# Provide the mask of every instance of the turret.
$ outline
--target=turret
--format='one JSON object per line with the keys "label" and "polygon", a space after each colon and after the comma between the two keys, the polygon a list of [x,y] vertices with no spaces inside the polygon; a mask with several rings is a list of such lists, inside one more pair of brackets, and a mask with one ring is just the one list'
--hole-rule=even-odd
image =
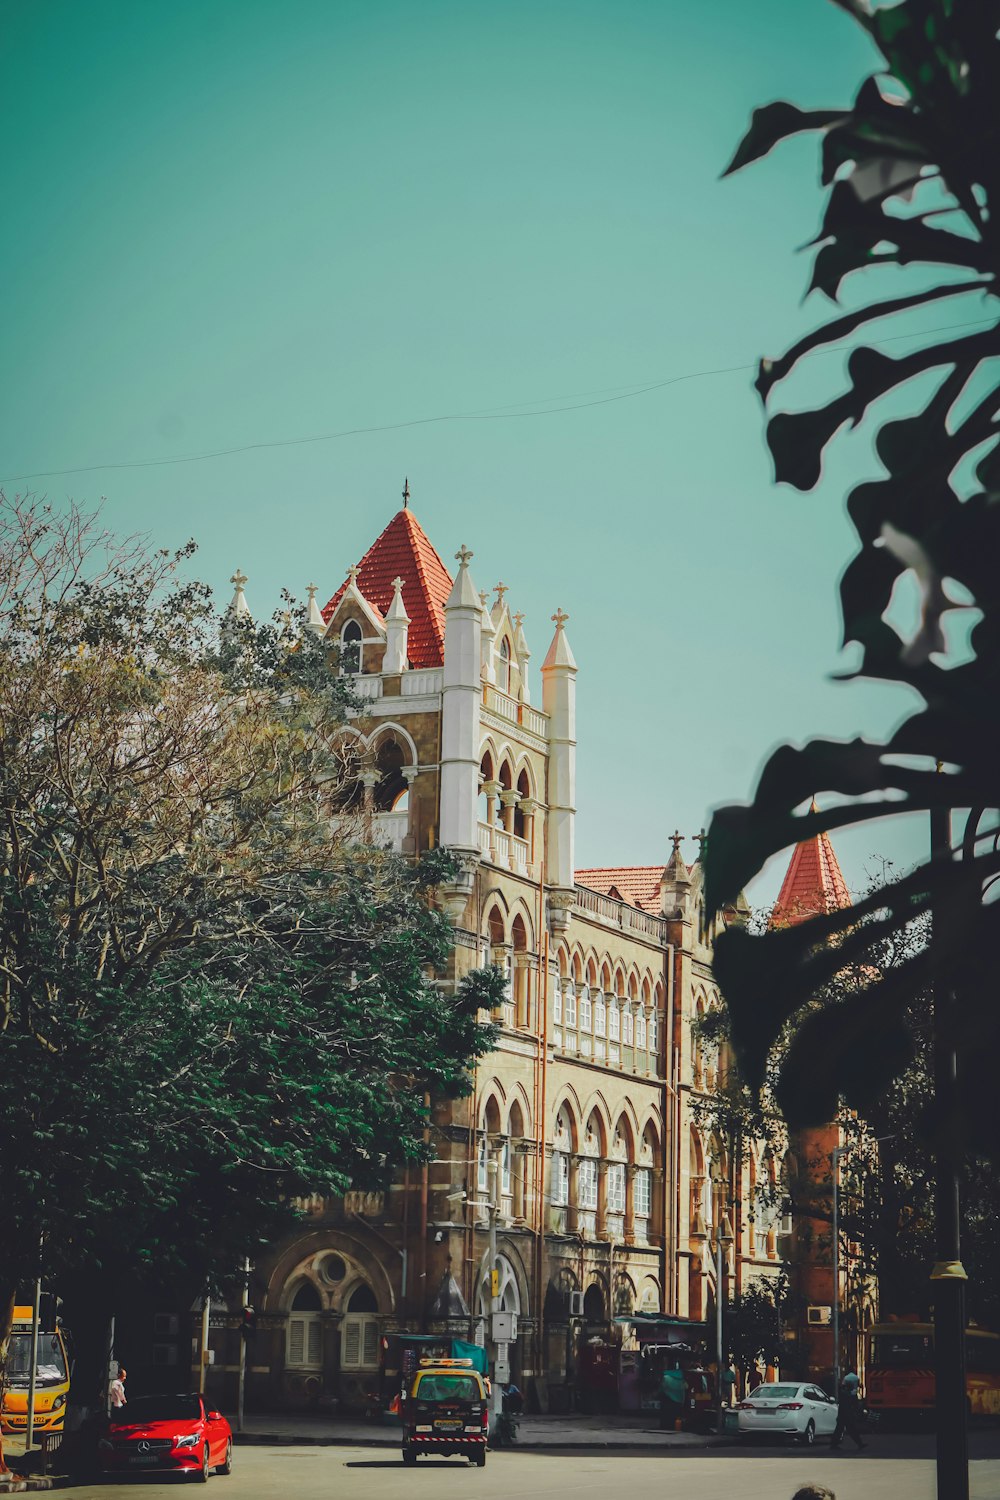
{"label": "turret", "polygon": [[481,680],[481,624],[482,606],[467,568],[473,554],[463,545],[455,557],[460,566],[445,607],[440,796],[440,843],[459,850],[478,853],[478,799]]}
{"label": "turret", "polygon": [[488,593],[482,590],[479,595],[482,607],[481,634],[481,674],[484,682],[491,686],[496,684],[496,671],[494,657],[494,649],[496,632],[488,604]]}
{"label": "turret", "polygon": [[407,648],[410,620],[406,613],[402,597],[403,579],[397,575],[393,580],[393,597],[388,611],[385,617],[386,637],[387,644],[383,662],[383,673],[400,673],[407,670],[408,662]]}
{"label": "turret", "polygon": [[523,629],[524,612],[517,612],[513,617],[515,626],[514,649],[518,662],[520,677],[520,701],[526,704],[530,704],[528,671],[528,665],[531,654],[527,644]]}
{"label": "turret", "polygon": [[317,584],[311,583],[307,585],[308,602],[305,628],[320,637],[324,635],[326,628],[326,624],[316,600]]}
{"label": "turret", "polygon": [[559,608],[552,618],[557,627],[542,667],[543,691],[543,708],[549,719],[549,770],[546,856],[548,879],[553,886],[566,892],[573,892],[575,880],[575,763],[576,747],[575,702],[577,666],[565,632],[566,614]]}

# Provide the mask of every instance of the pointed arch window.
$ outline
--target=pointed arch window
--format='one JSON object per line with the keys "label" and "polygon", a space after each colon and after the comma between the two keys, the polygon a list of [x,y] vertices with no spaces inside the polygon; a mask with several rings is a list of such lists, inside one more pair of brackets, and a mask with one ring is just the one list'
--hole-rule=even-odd
{"label": "pointed arch window", "polygon": [[347,1304],[347,1311],[342,1323],[342,1366],[346,1369],[375,1369],[378,1365],[379,1343],[379,1327],[377,1315],[377,1303],[373,1290],[365,1283],[361,1283],[352,1293]]}
{"label": "pointed arch window", "polygon": [[640,1049],[645,1049],[647,1042],[647,1023],[645,1013],[641,1008],[637,1014],[636,1018],[635,1035],[635,1046]]}
{"label": "pointed arch window", "polygon": [[568,1204],[569,1188],[569,1157],[563,1152],[553,1152],[552,1160],[551,1202],[557,1206],[564,1206]]}
{"label": "pointed arch window", "polygon": [[580,991],[579,1014],[579,1025],[582,1032],[590,1033],[592,1028],[592,1004],[588,986],[584,985]]}
{"label": "pointed arch window", "polygon": [[286,1329],[286,1367],[299,1370],[317,1370],[322,1368],[322,1302],[318,1291],[311,1282],[303,1282],[294,1295]]}
{"label": "pointed arch window", "polygon": [[575,1028],[577,1023],[577,1000],[575,987],[571,980],[565,980],[563,987],[563,1001],[564,1021],[565,1027]]}
{"label": "pointed arch window", "polygon": [[363,660],[363,634],[360,624],[354,620],[349,620],[344,626],[341,634],[340,671],[341,675],[353,675],[361,672]]}
{"label": "pointed arch window", "polygon": [[594,1003],[594,1031],[596,1036],[604,1036],[606,1033],[606,1005],[602,994],[599,991],[597,997]]}
{"label": "pointed arch window", "polygon": [[626,1046],[632,1046],[634,1042],[634,1016],[631,1007],[626,1006],[622,1014],[622,1043]]}
{"label": "pointed arch window", "polygon": [[499,654],[498,685],[504,693],[509,695],[511,684],[511,645],[509,639],[506,635],[501,639]]}
{"label": "pointed arch window", "polygon": [[618,1007],[617,1001],[613,1000],[608,1010],[608,1036],[610,1041],[615,1042],[619,1041],[620,1037],[620,1013]]}

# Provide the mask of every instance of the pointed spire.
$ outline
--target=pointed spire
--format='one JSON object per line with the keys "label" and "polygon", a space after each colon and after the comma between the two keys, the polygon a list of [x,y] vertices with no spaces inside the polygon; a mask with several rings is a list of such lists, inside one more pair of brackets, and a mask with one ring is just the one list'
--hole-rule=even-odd
{"label": "pointed spire", "polygon": [[479,598],[474,588],[468,566],[469,562],[474,555],[463,543],[455,557],[459,564],[459,570],[445,606],[446,610],[461,607],[471,607],[477,611],[481,608]]}
{"label": "pointed spire", "polygon": [[[851,898],[829,836],[823,831],[797,844],[794,849],[776,902],[769,921],[770,927],[795,925],[812,917],[851,906]],[[819,811],[814,797],[810,807],[810,814]]]}
{"label": "pointed spire", "polygon": [[326,626],[316,600],[316,595],[318,587],[315,583],[309,583],[307,587],[308,601],[305,628],[320,636],[325,633]]}
{"label": "pointed spire", "polygon": [[402,596],[403,579],[398,574],[393,580],[393,597],[388,611],[385,617],[387,641],[382,670],[389,673],[404,672],[407,668],[408,629],[411,622],[406,612]]}
{"label": "pointed spire", "polygon": [[568,641],[565,626],[569,616],[558,607],[556,612],[551,618],[557,628],[543,663],[542,672],[544,673],[558,667],[576,672],[577,665]]}
{"label": "pointed spire", "polygon": [[675,830],[671,837],[673,848],[664,873],[664,880],[668,880],[676,884],[690,885],[690,877],[686,863],[681,852],[680,846],[685,837]]}
{"label": "pointed spire", "polygon": [[392,582],[394,593],[389,609],[385,617],[386,621],[403,621],[408,625],[410,621],[406,612],[402,596],[403,578],[397,575]]}
{"label": "pointed spire", "polygon": [[248,577],[238,567],[230,579],[235,588],[234,596],[228,608],[229,615],[237,619],[251,619],[251,613],[244,592],[244,586],[248,581]]}

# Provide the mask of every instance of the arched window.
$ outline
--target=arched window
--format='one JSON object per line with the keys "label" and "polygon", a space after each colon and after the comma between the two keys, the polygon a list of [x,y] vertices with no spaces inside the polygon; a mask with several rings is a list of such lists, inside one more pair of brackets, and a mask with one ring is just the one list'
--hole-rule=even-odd
{"label": "arched window", "polygon": [[348,1298],[346,1314],[342,1324],[342,1366],[346,1369],[376,1369],[378,1365],[379,1341],[379,1325],[377,1315],[377,1301],[370,1286],[361,1282]]}
{"label": "arched window", "polygon": [[620,1014],[616,1000],[612,999],[611,1005],[608,1010],[608,1037],[611,1042],[618,1042],[620,1038]]}
{"label": "arched window", "polygon": [[631,1007],[626,1006],[622,1014],[622,1043],[626,1046],[632,1046],[634,1042],[634,1016]]}
{"label": "arched window", "polygon": [[286,1331],[286,1366],[291,1369],[304,1370],[317,1370],[322,1368],[322,1324],[321,1315],[322,1303],[319,1292],[312,1283],[306,1281],[300,1285],[293,1296]]}
{"label": "arched window", "polygon": [[635,1037],[635,1047],[640,1050],[645,1050],[647,1043],[647,1025],[645,1011],[640,1008],[636,1016]]}
{"label": "arched window", "polygon": [[581,988],[579,1000],[579,1023],[580,1031],[589,1034],[592,1029],[592,1006],[589,987],[585,985]]}
{"label": "arched window", "polygon": [[509,694],[511,685],[511,644],[506,634],[501,640],[499,651],[498,686],[504,693]]}
{"label": "arched window", "polygon": [[594,1003],[594,1032],[596,1036],[603,1037],[606,1033],[606,1008],[603,994],[598,990]]}
{"label": "arched window", "polygon": [[481,1195],[486,1195],[489,1190],[488,1155],[488,1145],[487,1138],[484,1134],[480,1136],[477,1151],[477,1192]]}
{"label": "arched window", "polygon": [[350,620],[344,626],[341,634],[340,667],[341,676],[360,673],[363,665],[363,634],[360,624],[354,620]]}
{"label": "arched window", "polygon": [[400,800],[408,793],[408,784],[402,773],[402,767],[406,758],[403,749],[392,736],[388,734],[379,743],[376,756],[376,768],[380,777],[374,792],[374,804],[379,811],[403,810]]}

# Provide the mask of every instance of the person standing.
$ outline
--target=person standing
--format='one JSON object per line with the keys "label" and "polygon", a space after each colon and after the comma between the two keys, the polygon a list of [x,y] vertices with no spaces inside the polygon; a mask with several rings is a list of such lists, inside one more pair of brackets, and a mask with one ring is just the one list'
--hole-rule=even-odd
{"label": "person standing", "polygon": [[123,1408],[127,1403],[124,1386],[127,1373],[126,1369],[119,1364],[117,1376],[110,1381],[109,1392],[110,1404],[112,1408]]}
{"label": "person standing", "polygon": [[674,1430],[682,1416],[687,1393],[687,1386],[683,1371],[677,1367],[666,1366],[663,1371],[660,1383],[660,1427],[666,1430]]}
{"label": "person standing", "polygon": [[722,1370],[720,1377],[720,1385],[722,1405],[726,1407],[732,1406],[735,1389],[737,1382],[737,1377],[731,1363],[727,1363]]}
{"label": "person standing", "polygon": [[864,1449],[867,1445],[862,1439],[860,1430],[861,1408],[858,1392],[860,1383],[857,1374],[852,1370],[848,1370],[842,1381],[838,1395],[838,1416],[837,1425],[831,1441],[831,1447],[839,1447],[842,1443],[845,1432],[852,1438],[858,1450]]}

